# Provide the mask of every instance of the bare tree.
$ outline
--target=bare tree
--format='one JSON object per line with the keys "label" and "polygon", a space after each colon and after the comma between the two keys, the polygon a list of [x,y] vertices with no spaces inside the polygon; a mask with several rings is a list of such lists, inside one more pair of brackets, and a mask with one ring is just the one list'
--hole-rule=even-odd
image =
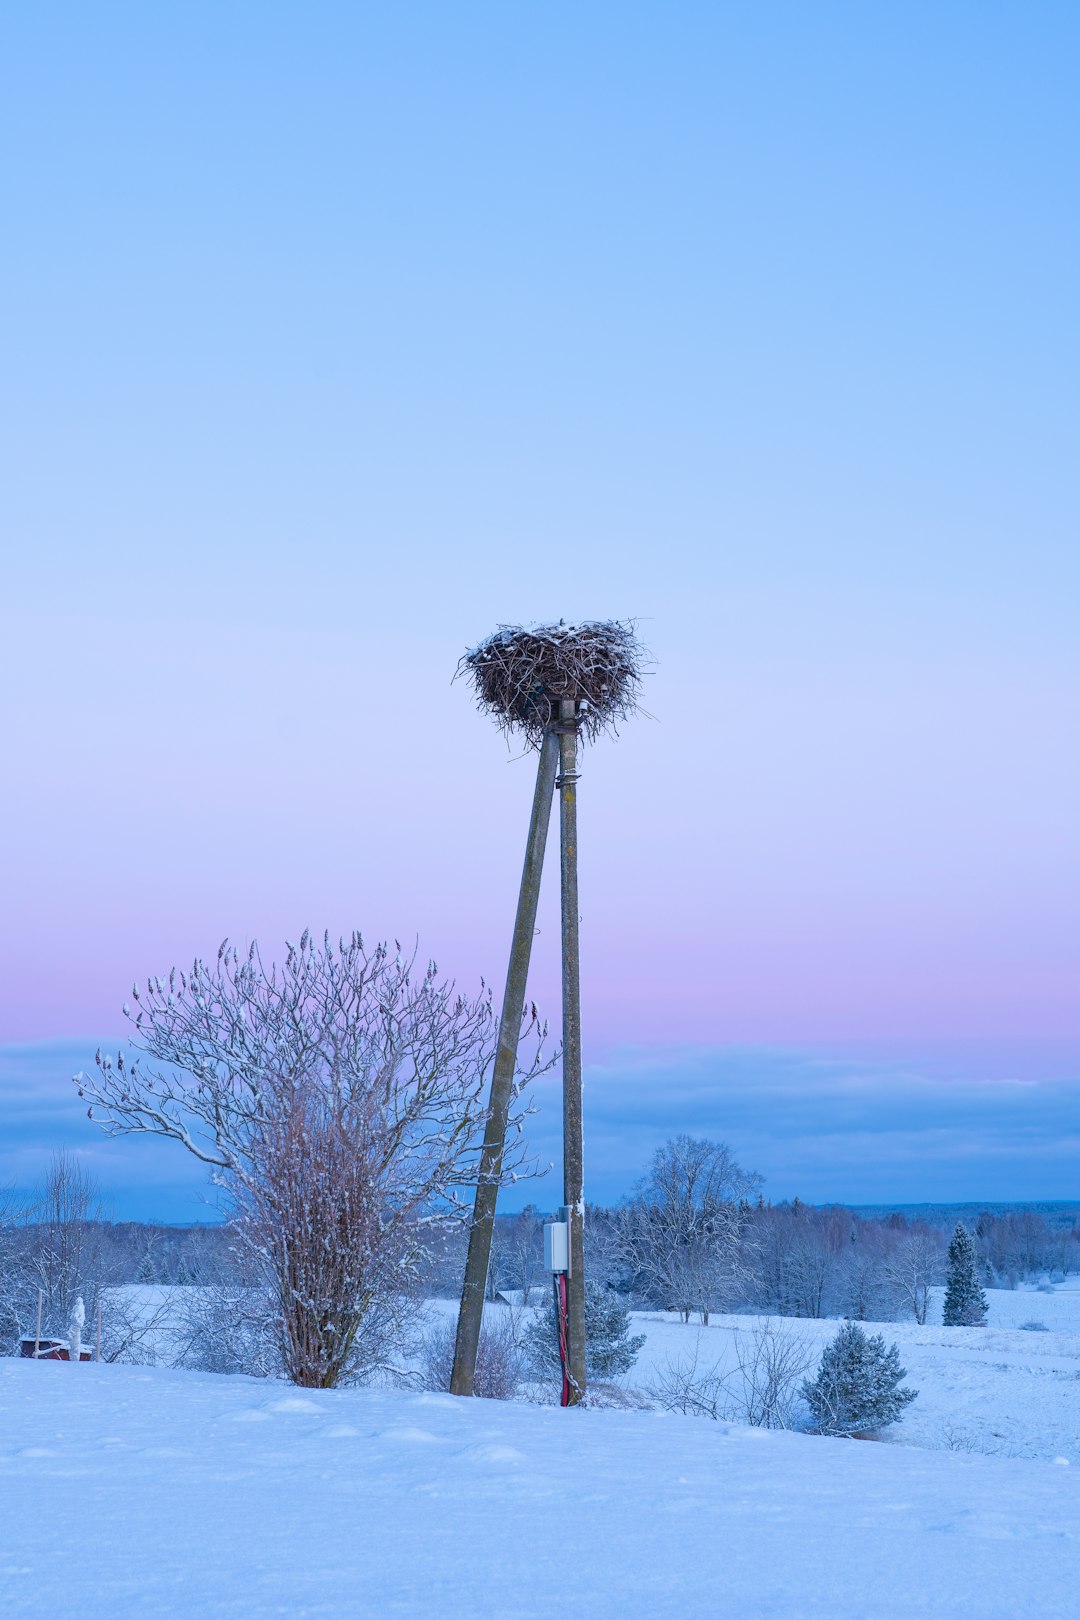
{"label": "bare tree", "polygon": [[101,1236],[106,1213],[97,1185],[75,1154],[63,1149],[52,1154],[44,1176],[30,1204],[26,1234],[29,1290],[42,1289],[44,1303],[43,1324],[47,1332],[62,1337],[66,1335],[77,1300],[83,1297],[91,1314],[96,1312],[102,1288],[114,1280]]}
{"label": "bare tree", "polygon": [[0,1195],[0,1335],[5,1353],[16,1351],[19,1337],[36,1331],[40,1295],[42,1333],[49,1337],[66,1338],[77,1299],[83,1298],[87,1319],[93,1322],[103,1291],[119,1279],[119,1250],[108,1241],[111,1228],[105,1224],[105,1212],[98,1189],[78,1157],[65,1149],[52,1153],[39,1186],[23,1200],[11,1194]]}
{"label": "bare tree", "polygon": [[23,1328],[26,1309],[30,1302],[30,1286],[25,1226],[27,1210],[13,1187],[0,1189],[0,1354],[9,1354],[15,1351],[18,1337]]}
{"label": "bare tree", "polygon": [[727,1145],[681,1135],[657,1150],[648,1176],[639,1185],[620,1219],[620,1238],[627,1265],[657,1304],[680,1311],[687,1323],[695,1311],[707,1325],[710,1313],[730,1303],[748,1274],[748,1257],[744,1237],[748,1196],[759,1188],[761,1178],[740,1169]]}
{"label": "bare tree", "polygon": [[758,1427],[790,1429],[794,1423],[800,1381],[811,1365],[813,1353],[805,1337],[793,1331],[776,1318],[762,1317],[746,1328],[732,1330],[738,1371],[732,1413],[736,1420]]}
{"label": "bare tree", "polygon": [[512,1290],[520,1296],[520,1303],[525,1306],[544,1302],[550,1290],[549,1275],[543,1269],[543,1226],[538,1211],[531,1205],[515,1215],[498,1219],[494,1230],[489,1275],[489,1299],[500,1288]]}
{"label": "bare tree", "polygon": [[[524,1354],[519,1341],[512,1312],[505,1311],[500,1314],[485,1311],[479,1342],[473,1394],[478,1397],[500,1400],[513,1400],[518,1393],[526,1372]],[[454,1359],[456,1332],[453,1322],[443,1321],[433,1327],[425,1337],[423,1344],[423,1371],[421,1375],[425,1388],[438,1391],[450,1391]]]}
{"label": "bare tree", "polygon": [[646,1389],[647,1396],[663,1410],[719,1421],[729,1416],[731,1400],[726,1378],[717,1365],[701,1367],[698,1344],[690,1354],[677,1357],[669,1357],[654,1370],[653,1379]]}
{"label": "bare tree", "polygon": [[700,1359],[701,1339],[689,1354],[669,1359],[657,1368],[646,1393],[662,1409],[693,1416],[744,1423],[756,1427],[789,1429],[794,1426],[799,1402],[799,1383],[814,1358],[807,1339],[776,1318],[763,1317],[731,1332],[735,1367],[725,1373],[719,1361],[703,1366]]}
{"label": "bare tree", "polygon": [[882,1264],[884,1275],[919,1324],[926,1324],[930,1287],[943,1279],[944,1270],[941,1238],[927,1227],[914,1226],[901,1236],[895,1247]]}
{"label": "bare tree", "polygon": [[849,1212],[833,1207],[815,1211],[795,1199],[789,1211],[787,1274],[791,1315],[810,1318],[824,1318],[835,1301],[843,1280],[844,1266],[850,1251],[852,1227]]}
{"label": "bare tree", "polygon": [[[497,1032],[489,992],[469,1000],[440,978],[434,962],[418,973],[413,960],[381,944],[369,951],[358,933],[334,947],[327,935],[319,946],[306,931],[281,966],[266,967],[254,943],[245,956],[225,942],[213,964],[198,959],[187,974],[174,971],[133,990],[137,1058],[97,1056],[96,1075],[75,1077],[90,1113],[109,1133],[146,1132],[173,1138],[203,1162],[234,1201],[238,1236],[273,1299],[281,1363],[295,1383],[329,1388],[370,1366],[379,1330],[423,1263],[426,1223],[455,1212],[461,1188],[475,1184],[486,1110],[483,1099]],[[527,1024],[538,1039],[529,1071],[518,1070],[515,1092],[543,1067],[535,1015]],[[521,1147],[502,1159],[500,1181],[522,1173]],[[520,1134],[521,1107],[511,1122]]]}

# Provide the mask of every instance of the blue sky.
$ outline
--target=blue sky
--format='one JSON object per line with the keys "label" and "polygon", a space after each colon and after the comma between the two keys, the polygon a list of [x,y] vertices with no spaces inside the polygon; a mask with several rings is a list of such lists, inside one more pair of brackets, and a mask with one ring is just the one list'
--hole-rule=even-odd
{"label": "blue sky", "polygon": [[[4,350],[0,687],[12,786],[5,800],[2,1072],[50,1074],[52,1042],[93,1050],[137,976],[256,935],[267,949],[306,926],[414,937],[463,983],[501,979],[529,791],[528,774],[449,680],[461,650],[504,620],[636,615],[656,658],[644,718],[588,754],[582,788],[583,985],[596,1191],[629,1184],[657,1136],[703,1121],[786,1192],[864,1199],[868,1160],[895,1177],[894,1198],[1068,1195],[1079,1167],[1063,1104],[1080,1086],[1077,454],[1079,13],[1069,4],[486,4],[106,4],[25,8],[0,22]],[[836,1137],[830,1078],[867,1064],[872,1134],[857,1152]],[[557,1020],[554,886],[543,900],[533,992]],[[773,1142],[794,1064],[808,1107],[797,1149]],[[39,1123],[4,1133],[19,1154],[75,1131],[43,1102]],[[150,1163],[133,1143],[107,1162],[116,1187]],[[617,1113],[619,1064],[635,1075],[633,1117]]]}

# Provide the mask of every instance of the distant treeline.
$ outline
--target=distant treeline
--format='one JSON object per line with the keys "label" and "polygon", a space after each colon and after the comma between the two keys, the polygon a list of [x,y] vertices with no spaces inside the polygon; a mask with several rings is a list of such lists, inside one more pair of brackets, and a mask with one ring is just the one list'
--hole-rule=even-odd
{"label": "distant treeline", "polygon": [[869,1220],[883,1220],[893,1215],[898,1215],[909,1221],[918,1220],[951,1232],[959,1221],[972,1230],[980,1218],[1034,1214],[1040,1216],[1053,1230],[1072,1229],[1080,1222],[1080,1201],[994,1201],[946,1203],[928,1203],[877,1205],[847,1205],[852,1213]]}
{"label": "distant treeline", "polygon": [[[1060,1204],[1042,1212],[1028,1206],[934,1206],[934,1220],[895,1209],[871,1214],[842,1206],[811,1206],[798,1199],[776,1203],[761,1198],[736,1202],[709,1218],[673,1198],[671,1211],[635,1199],[617,1208],[589,1206],[586,1230],[590,1276],[629,1296],[638,1308],[673,1309],[708,1320],[709,1311],[743,1311],[812,1318],[846,1316],[861,1320],[926,1319],[928,1289],[944,1281],[947,1243],[961,1217],[973,1236],[984,1286],[1013,1289],[1025,1281],[1061,1278],[1080,1271],[1080,1207],[1074,1206],[1068,1223],[1059,1220]],[[542,1284],[542,1215],[528,1211],[496,1221],[490,1289],[521,1293]]]}
{"label": "distant treeline", "polygon": [[[761,1178],[741,1171],[724,1145],[681,1136],[665,1145],[631,1198],[618,1207],[589,1206],[586,1225],[588,1274],[638,1308],[672,1310],[707,1321],[711,1312],[749,1311],[799,1317],[847,1316],[863,1320],[926,1319],[928,1289],[943,1280],[946,1244],[959,1218],[973,1235],[983,1285],[1011,1288],[1025,1281],[1080,1273],[1080,1203],[922,1205],[886,1208],[808,1205],[797,1198],[773,1204],[760,1193]],[[15,1351],[20,1335],[35,1332],[40,1296],[43,1332],[62,1336],[78,1296],[91,1318],[104,1292],[132,1284],[243,1290],[251,1286],[229,1225],[178,1225],[105,1219],[99,1194],[74,1158],[59,1153],[33,1199],[0,1209],[0,1353]],[[496,1219],[488,1292],[540,1304],[550,1283],[543,1266],[543,1225],[551,1215],[532,1207]],[[459,1290],[467,1238],[463,1222],[425,1227],[426,1264],[419,1292],[453,1298]],[[127,1354],[130,1323],[118,1337],[116,1355]]]}

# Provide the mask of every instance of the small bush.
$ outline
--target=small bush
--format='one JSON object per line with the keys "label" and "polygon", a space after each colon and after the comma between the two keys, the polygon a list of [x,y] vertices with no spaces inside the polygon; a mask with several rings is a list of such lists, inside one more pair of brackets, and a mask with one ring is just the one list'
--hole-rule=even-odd
{"label": "small bush", "polygon": [[[586,1367],[588,1380],[608,1380],[629,1372],[645,1342],[645,1335],[630,1336],[631,1316],[627,1302],[612,1290],[599,1283],[587,1281],[585,1288]],[[543,1310],[535,1314],[525,1336],[525,1351],[534,1375],[541,1381],[559,1372],[560,1364],[555,1304],[553,1297]]]}
{"label": "small bush", "polygon": [[[485,1315],[479,1339],[474,1382],[474,1394],[478,1397],[499,1400],[512,1400],[518,1392],[524,1373],[523,1353],[515,1337],[513,1323],[508,1314],[490,1319]],[[456,1324],[444,1321],[425,1336],[423,1343],[422,1374],[424,1386],[430,1390],[449,1391],[454,1358]]]}
{"label": "small bush", "polygon": [[176,1348],[175,1365],[188,1369],[224,1374],[244,1373],[252,1376],[277,1378],[284,1375],[274,1324],[274,1301],[265,1288],[216,1282],[206,1285],[186,1288],[177,1300],[175,1336]]}
{"label": "small bush", "polygon": [[1019,1324],[1021,1330],[1030,1331],[1045,1332],[1049,1331],[1046,1325],[1040,1321],[1034,1320],[1030,1320]]}
{"label": "small bush", "polygon": [[869,1338],[855,1322],[844,1322],[833,1341],[825,1348],[816,1379],[804,1382],[800,1391],[810,1407],[817,1433],[832,1435],[851,1435],[874,1432],[896,1421],[918,1392],[898,1387],[906,1373],[899,1363],[899,1349],[895,1343],[887,1348],[881,1334]]}
{"label": "small bush", "polygon": [[794,1424],[799,1382],[813,1359],[804,1338],[772,1318],[762,1318],[747,1330],[734,1329],[733,1338],[739,1376],[732,1390],[734,1419],[756,1427],[790,1429]]}
{"label": "small bush", "polygon": [[774,1319],[762,1318],[745,1329],[735,1329],[732,1336],[736,1362],[736,1369],[725,1375],[716,1364],[699,1369],[698,1359],[699,1343],[688,1357],[672,1359],[654,1369],[654,1377],[646,1391],[652,1401],[662,1409],[687,1415],[744,1423],[756,1427],[788,1429],[795,1425],[799,1381],[811,1360],[805,1339]]}
{"label": "small bush", "polygon": [[697,1348],[688,1356],[667,1359],[665,1363],[655,1368],[653,1379],[646,1389],[648,1397],[663,1410],[688,1416],[703,1417],[718,1421],[731,1418],[732,1399],[724,1375],[714,1366],[699,1370]]}

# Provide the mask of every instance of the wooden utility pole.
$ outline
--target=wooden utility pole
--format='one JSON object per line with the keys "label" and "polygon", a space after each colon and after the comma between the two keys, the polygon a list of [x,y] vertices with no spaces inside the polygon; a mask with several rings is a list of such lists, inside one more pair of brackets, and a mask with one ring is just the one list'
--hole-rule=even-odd
{"label": "wooden utility pole", "polygon": [[577,842],[578,748],[635,714],[645,654],[629,621],[560,622],[530,626],[505,625],[463,656],[458,670],[472,675],[480,710],[492,714],[506,734],[522,734],[541,756],[502,1015],[457,1332],[451,1391],[472,1394],[505,1133],[516,1068],[516,1055],[547,826],[557,763],[560,810],[563,1038],[562,1046],[565,1251],[562,1221],[551,1224],[548,1263],[556,1276],[556,1312],[565,1405],[581,1404],[586,1394],[583,1150]]}
{"label": "wooden utility pole", "polygon": [[563,1156],[564,1202],[567,1212],[570,1268],[567,1286],[568,1406],[582,1403],[586,1393],[583,1150],[578,872],[577,857],[578,707],[574,700],[562,699],[559,705],[561,906],[562,938],[563,1049]]}
{"label": "wooden utility pole", "polygon": [[505,1139],[512,1092],[546,843],[561,740],[550,729],[541,742],[536,783],[505,987],[492,1078],[490,1102],[481,1156],[458,1320],[450,1391],[458,1395],[472,1395]]}

